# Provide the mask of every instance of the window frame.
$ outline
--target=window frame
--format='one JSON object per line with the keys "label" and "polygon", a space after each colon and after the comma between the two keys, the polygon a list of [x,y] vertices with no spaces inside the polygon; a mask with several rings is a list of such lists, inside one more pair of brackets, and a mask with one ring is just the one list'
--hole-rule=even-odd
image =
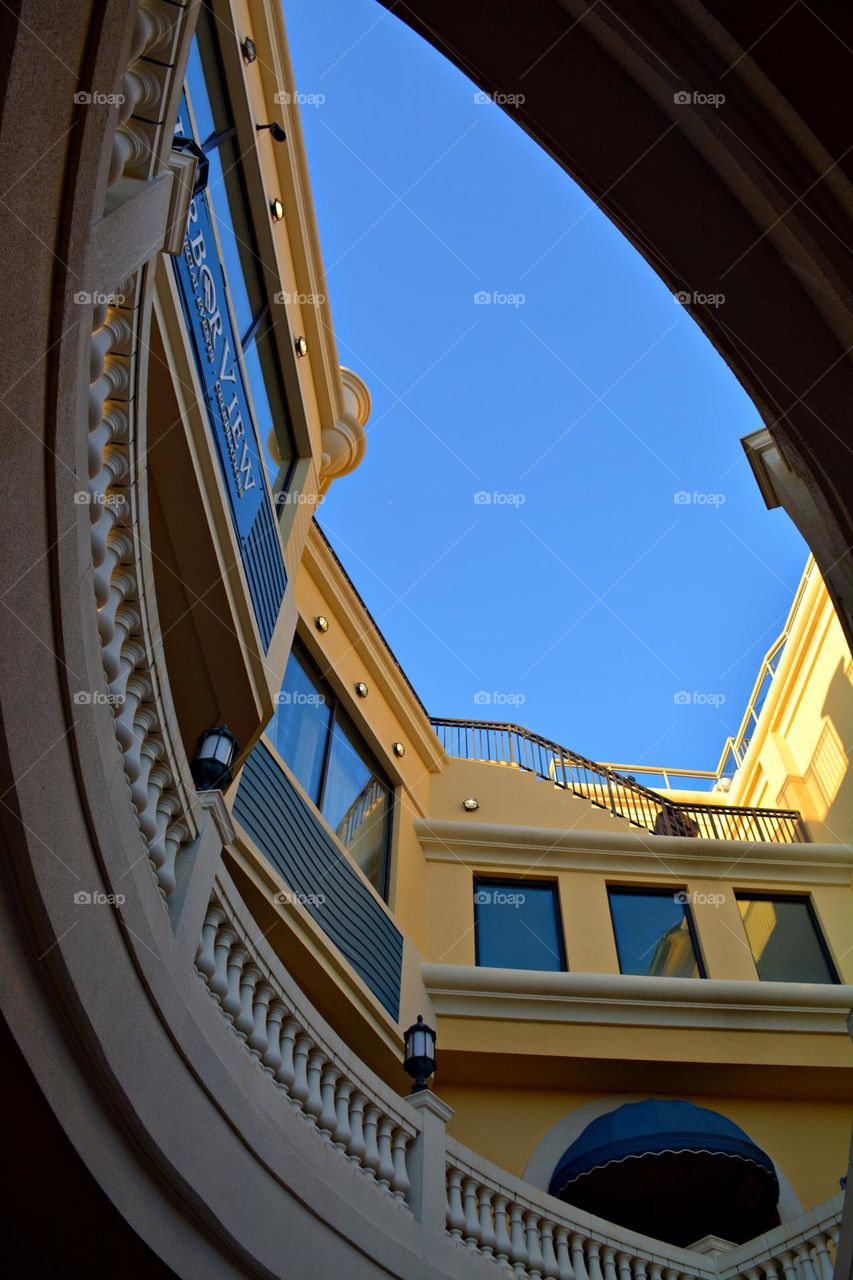
{"label": "window frame", "polygon": [[[297,633],[287,659],[294,655],[318,692],[322,695],[330,711],[323,748],[317,797],[312,796],[304,785],[298,783],[319,815],[354,863],[347,847],[337,834],[323,812],[322,806],[327,784],[329,764],[336,725],[340,723],[342,731],[352,741],[356,751],[366,765],[385,787],[388,793],[388,803],[383,834],[382,868],[377,887],[364,877],[387,905],[390,886],[392,844],[397,803],[397,787],[371,749],[342,700],[324,676],[310,652]],[[277,754],[281,754],[273,741]]]}
{"label": "window frame", "polygon": [[[797,902],[804,904],[819,948],[825,960],[830,977],[830,983],[811,983],[807,985],[843,985],[840,973],[828,943],[810,893],[806,892],[784,892],[756,891],[737,889],[733,891],[735,900],[738,904],[742,901]],[[744,936],[760,982],[779,981],[776,979],[762,978],[758,966],[746,929],[743,917],[738,906],[739,915],[744,932]]]}
{"label": "window frame", "polygon": [[507,966],[482,966],[480,958],[480,935],[479,912],[481,904],[477,900],[477,895],[481,888],[507,888],[511,891],[519,886],[538,889],[547,888],[551,890],[559,955],[560,968],[551,970],[536,969],[526,970],[528,972],[570,972],[569,968],[559,880],[547,878],[540,879],[504,877],[473,872],[472,899],[474,918],[475,967],[509,967]]}
{"label": "window frame", "polygon": [[[264,323],[269,320],[269,327],[274,329],[273,307],[266,281],[266,267],[260,254],[258,238],[253,222],[246,175],[231,98],[230,87],[216,25],[217,19],[209,0],[202,0],[194,40],[198,41],[199,29],[205,23],[205,32],[214,64],[227,125],[198,142],[204,153],[219,149],[226,141],[233,140],[237,153],[237,161],[229,170],[234,172],[246,221],[249,242],[244,246],[252,259],[256,285],[260,299],[258,310],[254,312],[245,333],[241,333],[234,314],[232,300],[233,286],[228,287],[229,305],[232,309],[232,327],[240,345],[239,356],[250,392],[251,386],[245,364],[244,351],[253,344]],[[284,414],[284,428],[289,444],[289,456],[283,459],[276,476],[268,479],[276,515],[280,517],[281,507],[278,496],[289,491],[300,457],[280,355],[275,342],[271,340],[270,347],[278,398]],[[254,398],[250,397],[263,464],[266,470],[266,447],[256,415]],[[206,85],[205,60],[199,44],[199,60]],[[184,91],[192,107],[192,94],[185,76]],[[212,206],[211,212],[218,236],[220,225]],[[251,303],[251,291],[247,286],[246,291]]]}
{"label": "window frame", "polygon": [[[641,975],[627,973],[623,968],[623,963],[616,920],[613,912],[612,895],[669,897],[675,900],[676,894],[683,894],[689,898],[690,891],[682,885],[674,887],[655,885],[646,885],[611,883],[607,882],[605,886],[607,895],[612,931],[620,975],[640,977],[662,977],[666,975],[645,974]],[[705,979],[709,977],[691,904],[689,901],[680,904],[684,912],[698,970],[697,975],[690,980]]]}

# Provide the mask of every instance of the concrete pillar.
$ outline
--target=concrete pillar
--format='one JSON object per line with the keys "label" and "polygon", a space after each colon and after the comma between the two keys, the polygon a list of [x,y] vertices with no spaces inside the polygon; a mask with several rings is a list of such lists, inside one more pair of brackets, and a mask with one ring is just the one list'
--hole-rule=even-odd
{"label": "concrete pillar", "polygon": [[408,1096],[407,1103],[421,1114],[421,1131],[412,1146],[409,1163],[411,1185],[409,1198],[413,1213],[423,1228],[425,1256],[429,1256],[433,1246],[439,1244],[444,1248],[445,1238],[446,1200],[445,1186],[446,1176],[446,1126],[453,1114],[452,1109],[431,1091],[425,1089]]}

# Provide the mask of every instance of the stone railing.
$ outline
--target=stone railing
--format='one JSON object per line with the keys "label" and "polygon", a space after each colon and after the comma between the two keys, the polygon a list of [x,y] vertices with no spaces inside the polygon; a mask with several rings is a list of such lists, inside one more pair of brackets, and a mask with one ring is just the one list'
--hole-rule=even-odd
{"label": "stone railing", "polygon": [[495,1261],[506,1276],[519,1280],[833,1280],[833,1253],[838,1239],[843,1201],[841,1194],[799,1218],[722,1254],[707,1254],[666,1244],[624,1229],[565,1204],[487,1163],[452,1139],[446,1139],[447,1231],[460,1247]]}
{"label": "stone railing", "polygon": [[718,1257],[720,1280],[833,1280],[835,1252],[838,1244],[845,1194],[841,1193],[800,1217],[781,1226]]}
{"label": "stone railing", "polygon": [[145,589],[144,550],[140,542],[140,504],[145,502],[144,488],[139,484],[140,468],[135,379],[140,375],[133,355],[138,348],[143,270],[119,286],[110,301],[94,306],[90,357],[88,412],[88,489],[77,496],[89,507],[95,596],[108,699],[114,715],[116,738],[140,831],[161,893],[167,898],[176,884],[176,861],[181,847],[198,834],[198,806],[192,786],[181,778],[180,760],[183,755],[164,672],[164,662],[158,661],[157,624],[152,620],[153,594]]}
{"label": "stone railing", "polygon": [[410,1186],[408,1152],[421,1126],[416,1112],[358,1060],[306,1000],[299,987],[277,959],[224,873],[217,875],[196,958],[196,968],[231,1029],[289,1107],[328,1144],[387,1196],[406,1205]]}
{"label": "stone railing", "polygon": [[138,7],[133,28],[127,69],[117,88],[118,110],[117,126],[112,140],[107,186],[111,187],[124,175],[145,180],[153,176],[157,168],[158,154],[165,142],[163,130],[163,107],[168,98],[177,54],[181,47],[187,20],[187,9],[157,0],[143,0]]}

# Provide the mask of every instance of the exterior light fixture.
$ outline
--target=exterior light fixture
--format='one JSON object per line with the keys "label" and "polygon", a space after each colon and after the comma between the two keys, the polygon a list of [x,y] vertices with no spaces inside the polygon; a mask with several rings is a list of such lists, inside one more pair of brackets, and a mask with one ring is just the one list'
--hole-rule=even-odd
{"label": "exterior light fixture", "polygon": [[222,790],[229,785],[232,780],[231,770],[239,752],[239,743],[235,735],[224,724],[217,728],[206,730],[199,736],[190,766],[191,775],[198,791]]}
{"label": "exterior light fixture", "polygon": [[405,745],[401,742],[397,741],[392,744],[393,754],[399,758],[405,757],[406,750]]}
{"label": "exterior light fixture", "polygon": [[286,141],[286,133],[283,127],[277,122],[272,122],[264,125],[256,124],[256,131],[260,131],[269,130],[271,136],[275,142],[280,143]]}
{"label": "exterior light fixture", "polygon": [[303,357],[308,354],[308,344],[306,339],[302,336],[298,336],[295,340],[294,346],[298,356]]}
{"label": "exterior light fixture", "polygon": [[280,199],[276,198],[270,202],[270,210],[273,221],[278,222],[284,218],[284,208]]}
{"label": "exterior light fixture", "polygon": [[470,813],[479,809],[479,802],[475,797],[470,797],[463,800],[462,804],[464,809]]}
{"label": "exterior light fixture", "polygon": [[405,1056],[403,1065],[406,1072],[413,1078],[414,1082],[411,1092],[416,1093],[428,1089],[427,1081],[434,1074],[436,1067],[435,1052],[436,1032],[424,1022],[422,1015],[418,1014],[417,1020],[404,1034]]}
{"label": "exterior light fixture", "polygon": [[246,64],[251,64],[256,60],[257,54],[256,46],[254,42],[250,37],[246,37],[242,42],[240,47],[242,52],[243,58]]}
{"label": "exterior light fixture", "polygon": [[355,684],[355,691],[358,697],[365,698],[368,696],[369,689],[365,682],[360,681]]}
{"label": "exterior light fixture", "polygon": [[318,615],[315,619],[315,626],[318,631],[322,633],[328,632],[329,628],[329,623],[327,618],[322,615]]}

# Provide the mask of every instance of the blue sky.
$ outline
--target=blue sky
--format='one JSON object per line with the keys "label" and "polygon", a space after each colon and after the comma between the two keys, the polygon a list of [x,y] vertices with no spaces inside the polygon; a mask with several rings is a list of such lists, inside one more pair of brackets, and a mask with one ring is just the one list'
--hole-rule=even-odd
{"label": "blue sky", "polygon": [[780,629],[807,556],[806,546],[784,513],[766,511],[739,441],[762,423],[744,391],[683,308],[593,202],[493,103],[479,101],[473,84],[374,0],[285,0],[285,14],[299,92],[317,97],[301,111],[340,359],[364,377],[374,398],[366,458],[358,471],[333,485],[319,519],[426,705],[436,715],[515,720],[593,758],[697,768],[714,767],[726,736],[736,730],[762,655]]}

